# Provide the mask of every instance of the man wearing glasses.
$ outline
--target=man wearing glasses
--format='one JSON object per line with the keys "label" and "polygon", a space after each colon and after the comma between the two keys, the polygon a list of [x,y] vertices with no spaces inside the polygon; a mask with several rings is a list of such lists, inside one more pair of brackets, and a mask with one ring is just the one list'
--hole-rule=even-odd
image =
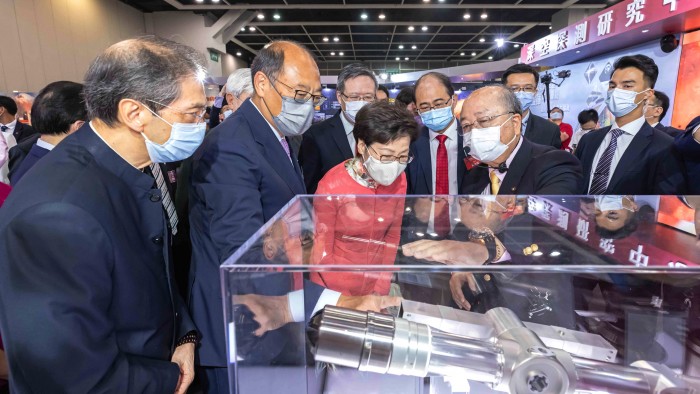
{"label": "man wearing glasses", "polygon": [[542,145],[550,145],[557,149],[561,149],[561,134],[558,126],[541,117],[532,114],[530,110],[531,105],[534,103],[537,92],[537,88],[539,81],[539,73],[532,67],[525,64],[517,64],[508,68],[504,73],[502,77],[502,83],[516,95],[523,111],[521,131],[522,135],[531,142]]}
{"label": "man wearing glasses", "polygon": [[355,118],[359,110],[365,105],[376,100],[377,82],[373,72],[363,64],[353,63],[344,67],[338,76],[336,96],[342,110],[329,119],[314,125],[304,135],[299,154],[299,159],[304,175],[307,192],[311,194],[315,193],[319,182],[328,171],[340,163],[355,156],[356,150],[356,143],[353,133]]}
{"label": "man wearing glasses", "polygon": [[517,194],[562,195],[575,195],[584,192],[581,166],[578,160],[569,153],[554,148],[533,143],[522,137],[521,121],[523,112],[515,95],[510,90],[500,86],[490,86],[476,90],[465,100],[460,117],[461,127],[464,134],[464,150],[468,152],[470,167],[462,183],[461,194],[508,195]]}
{"label": "man wearing glasses", "polygon": [[[418,138],[411,146],[411,152],[415,159],[409,165],[407,170],[408,186],[407,195],[454,195],[459,194],[461,180],[465,170],[464,161],[465,156],[462,149],[462,138],[458,130],[459,124],[454,115],[456,100],[454,89],[448,77],[441,73],[429,72],[418,79],[415,85],[416,108],[424,126]],[[435,233],[442,237],[450,233],[456,222],[454,219],[458,214],[456,207],[449,208],[445,205],[442,209],[435,205],[428,226],[428,233]]]}

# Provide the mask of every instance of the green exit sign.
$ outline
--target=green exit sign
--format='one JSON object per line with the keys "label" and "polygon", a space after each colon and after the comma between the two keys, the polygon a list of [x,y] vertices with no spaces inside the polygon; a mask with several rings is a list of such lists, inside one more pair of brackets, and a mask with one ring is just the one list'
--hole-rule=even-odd
{"label": "green exit sign", "polygon": [[218,62],[219,60],[219,53],[217,52],[210,51],[210,59],[215,62]]}

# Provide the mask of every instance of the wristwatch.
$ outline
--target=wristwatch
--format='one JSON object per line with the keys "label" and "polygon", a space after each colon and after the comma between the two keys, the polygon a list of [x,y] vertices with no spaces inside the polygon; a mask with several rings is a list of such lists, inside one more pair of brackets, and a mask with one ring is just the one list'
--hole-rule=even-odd
{"label": "wristwatch", "polygon": [[505,251],[500,242],[490,228],[485,227],[480,229],[471,231],[468,236],[469,240],[481,243],[485,246],[488,252],[488,256],[484,264],[490,264],[498,260],[502,256]]}

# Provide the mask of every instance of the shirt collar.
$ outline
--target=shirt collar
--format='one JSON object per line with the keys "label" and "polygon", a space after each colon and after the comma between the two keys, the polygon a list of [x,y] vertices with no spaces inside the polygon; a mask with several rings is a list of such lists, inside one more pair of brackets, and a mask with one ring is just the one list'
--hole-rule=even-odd
{"label": "shirt collar", "polygon": [[352,133],[354,126],[346,117],[344,112],[342,110],[339,115],[341,119],[346,134],[349,135]]}
{"label": "shirt collar", "polygon": [[284,138],[284,136],[280,136],[281,133],[278,133],[276,129],[267,120],[259,109],[251,99],[250,101],[251,103],[255,109],[259,112],[261,116],[269,126],[273,133],[276,138],[281,142]]}
{"label": "shirt collar", "polygon": [[5,125],[7,127],[10,129],[14,129],[16,127],[17,121],[16,119],[11,122]]}
{"label": "shirt collar", "polygon": [[55,147],[55,145],[53,145],[39,138],[36,143],[37,146],[41,148],[43,148],[49,151],[53,150]]}
{"label": "shirt collar", "polygon": [[[518,152],[521,147],[523,139],[522,135],[521,135],[515,149],[513,151],[507,159],[505,163],[508,168],[509,168],[511,164]],[[496,171],[497,176],[498,176],[501,181],[506,177],[507,171],[503,173],[497,170],[499,169],[489,168],[490,173],[494,171]]]}
{"label": "shirt collar", "polygon": [[629,123],[622,127],[619,127],[615,121],[612,125],[611,130],[617,129],[618,128],[624,131],[626,133],[635,136],[643,126],[646,121],[643,115],[639,117],[639,118]]}
{"label": "shirt collar", "polygon": [[656,122],[652,124],[650,122],[651,127],[654,128],[658,125],[659,125],[660,122]]}
{"label": "shirt collar", "polygon": [[531,113],[531,111],[529,111],[528,110],[527,115],[523,116],[522,119],[521,123],[525,125],[526,125],[529,120]]}
{"label": "shirt collar", "polygon": [[[459,124],[460,123],[456,121],[456,117],[452,122],[452,124],[444,131],[443,135],[446,135],[448,140],[452,140],[456,141],[457,139],[457,128]],[[432,130],[428,129],[430,138],[431,141],[436,139],[440,134]]]}

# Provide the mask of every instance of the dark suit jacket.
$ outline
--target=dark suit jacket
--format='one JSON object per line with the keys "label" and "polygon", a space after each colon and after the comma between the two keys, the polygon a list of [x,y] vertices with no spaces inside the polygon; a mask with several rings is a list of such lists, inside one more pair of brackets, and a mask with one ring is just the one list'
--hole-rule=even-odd
{"label": "dark suit jacket", "polygon": [[690,122],[686,130],[683,134],[676,138],[675,142],[675,146],[682,156],[685,167],[687,184],[689,193],[695,195],[700,195],[700,144],[692,136],[694,129],[700,125],[700,115]]}
{"label": "dark suit jacket", "polygon": [[[575,195],[582,194],[583,190],[581,165],[574,156],[567,152],[547,146],[532,143],[524,138],[519,150],[516,154],[511,163],[499,191],[500,194],[565,195]],[[468,194],[477,195],[482,193],[490,182],[488,167],[475,167],[465,173],[461,194]]]}
{"label": "dark suit jacket", "polygon": [[[225,342],[220,272],[219,266],[296,195],[306,193],[300,170],[295,158],[291,164],[275,133],[250,100],[246,100],[234,114],[208,133],[202,145],[194,155],[190,193],[190,227],[193,252],[190,273],[190,294],[189,303],[193,318],[202,336],[198,351],[199,363],[204,366],[226,367],[228,347]],[[235,285],[237,294],[283,295],[291,291],[291,276],[283,274],[268,274],[262,281],[242,280]],[[322,289],[305,289],[306,313],[310,314]],[[269,341],[284,341],[278,332],[269,332],[265,335]],[[279,344],[279,352],[284,345]]]}
{"label": "dark suit jacket", "polygon": [[36,134],[9,149],[9,156],[8,167],[9,171],[8,175],[11,180],[13,177],[14,173],[29,153],[31,149],[34,145],[40,136],[40,134]]}
{"label": "dark suit jacket", "polygon": [[319,182],[327,172],[338,164],[354,156],[354,151],[350,148],[344,126],[341,119],[342,111],[338,111],[334,116],[319,123],[312,125],[306,133],[304,133],[299,153],[299,162],[303,170],[304,178],[306,189],[309,194],[314,194]]}
{"label": "dark suit jacket", "polygon": [[[40,147],[35,143],[30,150],[26,156],[17,167],[16,170],[10,172],[10,183],[15,186],[19,180],[25,175],[27,171],[31,168],[42,158],[47,155],[50,151],[47,149]],[[19,146],[13,147],[13,149]]]}
{"label": "dark suit jacket", "polygon": [[[604,194],[617,195],[654,195],[683,194],[685,190],[685,182],[683,169],[679,153],[673,146],[673,139],[663,132],[655,129],[645,122],[624,153],[619,162]],[[612,126],[608,126],[588,133],[582,137],[574,155],[581,161],[584,177],[584,194],[587,193],[592,175],[591,172],[597,151]]]}
{"label": "dark suit jacket", "polygon": [[665,126],[660,123],[653,127],[657,129],[664,132],[670,136],[674,138],[675,138],[680,135],[685,131],[669,126]]}
{"label": "dark suit jacket", "polygon": [[534,143],[547,146],[551,146],[557,149],[561,149],[561,134],[559,126],[548,120],[530,113],[524,134],[525,138]]}
{"label": "dark suit jacket", "polygon": [[0,212],[0,325],[12,373],[12,392],[146,392],[173,393],[179,378],[179,367],[170,362],[175,340],[194,328],[184,304],[174,288],[165,217],[160,195],[153,178],[136,169],[119,157],[87,124],[60,144],[52,153],[35,165],[32,171],[32,182],[21,182],[13,191]]}
{"label": "dark suit jacket", "polygon": [[23,123],[18,120],[15,127],[13,134],[18,144],[35,135],[38,135],[38,132],[32,127]]}
{"label": "dark suit jacket", "polygon": [[[430,133],[428,128],[423,126],[418,139],[411,144],[410,151],[414,158],[410,164],[406,168],[408,188],[406,195],[430,195],[435,193],[433,189],[432,170],[432,160],[430,146]],[[463,148],[463,139],[460,130],[458,130],[457,153],[458,151],[457,170],[458,192],[462,187],[462,182],[465,170],[464,160],[465,156]]]}

